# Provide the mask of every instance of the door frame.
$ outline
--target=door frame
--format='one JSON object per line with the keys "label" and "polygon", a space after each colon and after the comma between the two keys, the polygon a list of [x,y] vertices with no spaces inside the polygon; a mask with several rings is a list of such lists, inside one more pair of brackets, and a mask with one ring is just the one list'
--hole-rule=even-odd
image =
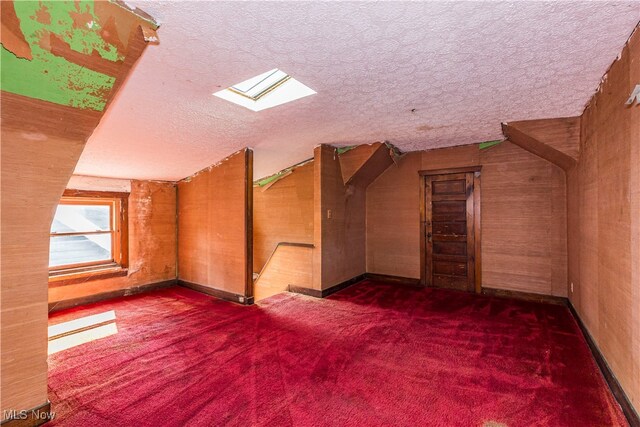
{"label": "door frame", "polygon": [[426,199],[425,195],[426,187],[426,176],[441,175],[464,173],[473,173],[473,185],[470,197],[473,197],[474,207],[473,211],[474,217],[473,221],[474,235],[474,250],[475,254],[474,261],[474,289],[477,294],[482,293],[482,266],[481,243],[481,173],[482,166],[467,167],[429,170],[419,170],[420,185],[420,282],[422,286],[427,286],[427,282],[426,259],[427,255],[426,222]]}

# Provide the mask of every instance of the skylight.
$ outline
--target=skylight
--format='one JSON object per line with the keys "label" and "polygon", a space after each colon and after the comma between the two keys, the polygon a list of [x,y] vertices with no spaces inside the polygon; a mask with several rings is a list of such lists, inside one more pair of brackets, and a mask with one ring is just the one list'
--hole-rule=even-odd
{"label": "skylight", "polygon": [[253,111],[259,111],[299,99],[316,93],[316,92],[293,78],[283,71],[278,69],[274,69],[220,91],[213,94],[218,97],[242,106]]}

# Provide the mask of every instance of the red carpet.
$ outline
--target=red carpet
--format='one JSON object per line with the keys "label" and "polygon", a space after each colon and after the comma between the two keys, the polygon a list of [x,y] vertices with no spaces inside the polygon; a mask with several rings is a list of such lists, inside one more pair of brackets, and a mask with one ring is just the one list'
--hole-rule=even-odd
{"label": "red carpet", "polygon": [[247,426],[598,426],[627,425],[595,364],[575,322],[566,307],[479,296],[443,290],[409,288],[365,281],[324,300],[286,293],[264,300],[259,306],[245,307],[222,301],[186,289],[173,288],[56,313],[51,318],[52,324],[115,309],[118,333],[50,356],[49,398],[58,417],[49,425],[72,426],[199,426],[222,425]]}

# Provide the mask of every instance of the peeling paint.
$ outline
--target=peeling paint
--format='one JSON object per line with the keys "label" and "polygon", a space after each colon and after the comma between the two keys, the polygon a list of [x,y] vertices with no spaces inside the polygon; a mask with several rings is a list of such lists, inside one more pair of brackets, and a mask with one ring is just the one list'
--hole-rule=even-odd
{"label": "peeling paint", "polygon": [[[55,35],[69,45],[72,50],[87,55],[98,55],[103,59],[111,61],[121,60],[122,56],[116,47],[104,41],[98,33],[100,28],[93,10],[93,1],[82,0],[75,2],[15,2],[14,7],[20,23],[20,28],[32,52],[33,59],[18,58],[3,45],[1,55],[2,66],[1,89],[10,92],[59,104],[102,111],[105,107],[107,98],[115,82],[115,78],[74,63],[63,57],[57,56],[50,51],[51,35]],[[92,28],[87,27],[87,22],[93,22]]]}
{"label": "peeling paint", "polygon": [[274,183],[283,178],[291,173],[296,169],[307,164],[308,163],[313,161],[315,159],[312,158],[305,160],[282,170],[276,173],[258,180],[254,181],[254,186],[263,187]]}
{"label": "peeling paint", "polygon": [[[53,2],[19,1],[11,2],[17,21],[13,32],[21,34],[31,50],[31,58],[17,51],[19,46],[10,39],[3,39],[1,55],[2,69],[0,88],[5,91],[37,99],[78,108],[103,111],[115,82],[119,64],[123,62],[126,52],[126,34],[131,26],[145,18],[133,16],[124,19],[123,28],[116,27],[114,17],[103,4],[96,5],[93,0],[78,0]],[[154,29],[158,26],[151,22]]]}
{"label": "peeling paint", "polygon": [[337,154],[340,155],[345,153],[357,147],[355,146],[357,145],[350,145],[352,146],[337,147],[336,150]]}
{"label": "peeling paint", "polygon": [[494,140],[490,141],[487,141],[479,143],[479,149],[481,150],[490,148],[503,142],[505,140]]}
{"label": "peeling paint", "polygon": [[11,1],[0,2],[0,7],[2,18],[0,36],[0,42],[19,58],[33,59],[31,50],[20,28],[20,22],[16,14],[13,2]]}

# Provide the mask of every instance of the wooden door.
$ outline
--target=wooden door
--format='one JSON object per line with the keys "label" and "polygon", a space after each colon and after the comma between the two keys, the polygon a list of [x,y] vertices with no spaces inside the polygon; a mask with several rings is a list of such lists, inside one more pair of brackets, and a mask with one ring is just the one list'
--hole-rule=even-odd
{"label": "wooden door", "polygon": [[474,203],[479,202],[474,195],[475,175],[479,172],[469,171],[424,176],[423,236],[424,250],[423,280],[425,285],[467,291],[480,291],[480,287],[476,285],[476,235],[479,224],[475,217],[478,212]]}

